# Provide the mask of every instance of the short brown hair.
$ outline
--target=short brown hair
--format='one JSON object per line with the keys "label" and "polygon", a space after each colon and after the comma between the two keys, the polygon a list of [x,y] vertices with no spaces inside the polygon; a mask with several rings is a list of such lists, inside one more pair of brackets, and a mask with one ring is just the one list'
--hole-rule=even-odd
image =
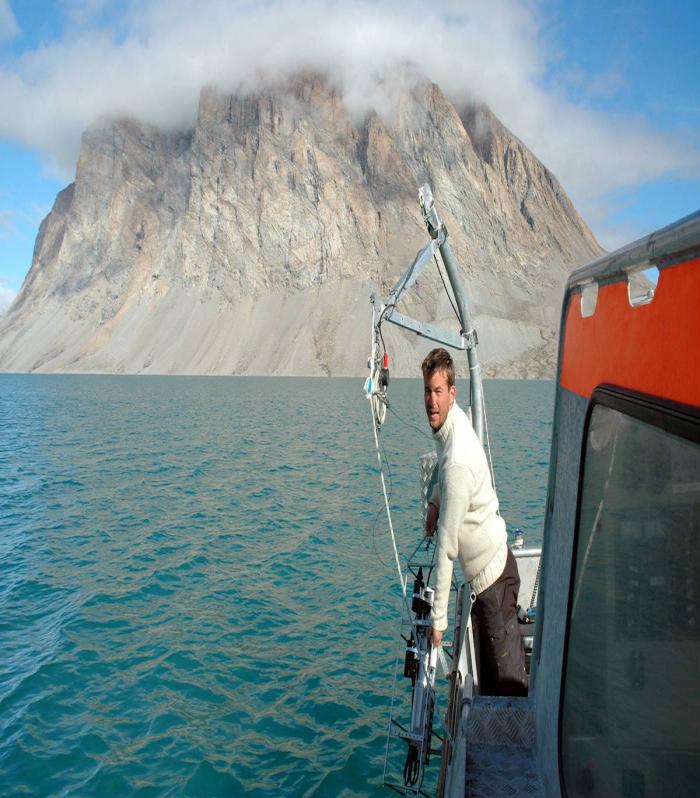
{"label": "short brown hair", "polygon": [[437,371],[443,372],[450,387],[455,385],[455,370],[453,361],[451,355],[443,348],[437,348],[430,351],[422,363],[421,368],[423,374],[424,380],[430,377]]}

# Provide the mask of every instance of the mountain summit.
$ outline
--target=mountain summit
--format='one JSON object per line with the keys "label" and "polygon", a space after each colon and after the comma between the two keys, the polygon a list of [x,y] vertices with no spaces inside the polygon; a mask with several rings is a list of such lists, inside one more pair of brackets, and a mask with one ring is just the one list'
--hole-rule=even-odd
{"label": "mountain summit", "polygon": [[[226,94],[210,88],[202,91],[195,130],[171,133],[127,119],[101,123],[84,134],[74,183],[59,193],[38,234],[31,268],[14,304],[0,323],[0,370],[120,373],[362,375],[369,347],[369,292],[384,295],[427,239],[417,200],[418,185],[428,181],[464,274],[487,374],[542,376],[550,371],[564,279],[571,270],[602,251],[554,176],[481,104],[455,108],[436,85],[421,80],[405,87],[388,113],[356,119],[330,81],[311,73],[258,92]],[[421,319],[447,321],[452,312],[434,267],[422,277],[406,310]],[[397,374],[414,375],[428,343],[395,330],[388,341]]]}

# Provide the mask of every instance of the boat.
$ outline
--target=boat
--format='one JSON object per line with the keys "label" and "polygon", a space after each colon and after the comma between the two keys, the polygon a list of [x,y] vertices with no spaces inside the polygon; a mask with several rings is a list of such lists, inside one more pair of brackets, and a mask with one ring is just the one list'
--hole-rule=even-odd
{"label": "boat", "polygon": [[[472,594],[469,585],[454,584],[454,631],[446,662],[446,697],[439,697],[439,658],[424,631],[429,622],[431,555],[421,540],[403,567],[393,546],[403,594],[404,659],[397,665],[383,782],[398,794],[452,796],[631,796],[695,795],[700,778],[700,700],[695,671],[700,659],[700,378],[700,216],[698,212],[576,270],[567,281],[562,306],[548,490],[541,548],[514,547],[520,573],[519,614],[530,676],[529,696],[518,698],[481,695],[470,621]],[[422,186],[418,196],[430,239],[383,302],[372,296],[372,342],[365,392],[371,404],[380,473],[384,484],[379,441],[389,394],[389,363],[380,327],[385,320],[466,353],[470,378],[468,412],[488,455],[488,434],[478,358],[478,346],[458,268],[428,185]],[[457,334],[404,316],[395,307],[429,261],[439,255],[444,263],[461,328]],[[435,462],[428,456],[421,461],[424,511]],[[392,771],[394,741],[407,752],[403,772]],[[394,539],[389,501],[385,490],[387,518]],[[433,787],[425,778],[433,769]]]}

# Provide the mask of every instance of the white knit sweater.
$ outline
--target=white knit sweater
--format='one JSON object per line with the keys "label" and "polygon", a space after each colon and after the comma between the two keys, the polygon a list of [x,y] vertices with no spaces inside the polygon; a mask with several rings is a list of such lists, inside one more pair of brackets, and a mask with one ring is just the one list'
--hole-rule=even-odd
{"label": "white knit sweater", "polygon": [[444,424],[434,435],[438,457],[438,483],[431,499],[439,508],[437,551],[437,571],[432,621],[433,628],[441,631],[447,628],[447,609],[454,561],[459,558],[465,577],[477,595],[494,583],[503,572],[507,555],[507,535],[505,523],[498,513],[498,500],[493,486],[485,452],[466,414],[455,403],[449,412]]}

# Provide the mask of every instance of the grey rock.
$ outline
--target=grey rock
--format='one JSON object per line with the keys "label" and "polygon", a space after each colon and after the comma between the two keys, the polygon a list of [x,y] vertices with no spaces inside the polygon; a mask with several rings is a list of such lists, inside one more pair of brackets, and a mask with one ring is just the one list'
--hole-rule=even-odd
{"label": "grey rock", "polygon": [[[364,375],[369,345],[371,291],[385,294],[427,239],[417,203],[417,186],[429,181],[463,272],[479,336],[485,372],[491,376],[552,376],[563,284],[569,271],[603,252],[555,178],[482,104],[454,108],[437,86],[420,80],[407,87],[389,118],[372,113],[360,121],[351,116],[338,90],[320,75],[305,74],[257,93],[223,94],[212,88],[203,90],[194,131],[167,132],[127,119],[102,121],[84,134],[74,183],[62,191],[39,229],[31,268],[15,302],[0,323],[0,369],[6,371],[113,372],[130,373]],[[457,327],[435,266],[426,270],[402,310],[419,318]],[[385,336],[396,375],[418,375],[418,361],[432,344],[392,329]]]}

